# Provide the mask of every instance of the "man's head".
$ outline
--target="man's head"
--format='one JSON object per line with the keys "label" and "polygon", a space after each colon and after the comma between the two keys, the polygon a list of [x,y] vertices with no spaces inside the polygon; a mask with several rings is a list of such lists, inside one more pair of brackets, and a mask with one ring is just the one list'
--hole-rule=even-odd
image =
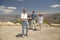
{"label": "man's head", "polygon": [[34,14],[35,12],[33,9],[32,13]]}
{"label": "man's head", "polygon": [[24,13],[26,13],[26,9],[24,7],[23,12]]}

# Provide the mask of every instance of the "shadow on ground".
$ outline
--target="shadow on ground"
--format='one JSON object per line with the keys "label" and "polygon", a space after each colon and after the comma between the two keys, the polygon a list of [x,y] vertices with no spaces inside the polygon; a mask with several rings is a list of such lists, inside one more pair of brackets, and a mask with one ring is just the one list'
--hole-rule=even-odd
{"label": "shadow on ground", "polygon": [[22,34],[17,34],[16,37],[22,37]]}

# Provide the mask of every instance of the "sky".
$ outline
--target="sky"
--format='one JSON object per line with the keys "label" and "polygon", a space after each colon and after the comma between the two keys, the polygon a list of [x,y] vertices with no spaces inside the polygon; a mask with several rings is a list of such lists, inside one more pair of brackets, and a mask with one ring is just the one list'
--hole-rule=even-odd
{"label": "sky", "polygon": [[31,13],[32,10],[35,10],[37,15],[38,12],[47,13],[60,13],[60,0],[0,0],[0,14],[16,14],[21,13],[23,8],[26,8],[28,13]]}

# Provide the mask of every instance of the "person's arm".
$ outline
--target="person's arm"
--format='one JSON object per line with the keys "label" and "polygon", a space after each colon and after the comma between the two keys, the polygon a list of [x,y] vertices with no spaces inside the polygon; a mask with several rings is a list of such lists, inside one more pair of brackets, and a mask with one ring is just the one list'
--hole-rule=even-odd
{"label": "person's arm", "polygon": [[21,21],[23,21],[24,20],[23,15],[22,13],[21,15]]}
{"label": "person's arm", "polygon": [[21,19],[22,21],[27,20],[28,20],[28,14],[27,16],[26,14],[27,18],[24,19],[23,16],[24,16],[22,13],[21,15]]}
{"label": "person's arm", "polygon": [[39,19],[38,18],[38,15],[35,15],[35,20]]}
{"label": "person's arm", "polygon": [[32,13],[30,16],[30,19],[32,19]]}
{"label": "person's arm", "polygon": [[22,21],[27,20],[29,19],[27,19],[21,18]]}

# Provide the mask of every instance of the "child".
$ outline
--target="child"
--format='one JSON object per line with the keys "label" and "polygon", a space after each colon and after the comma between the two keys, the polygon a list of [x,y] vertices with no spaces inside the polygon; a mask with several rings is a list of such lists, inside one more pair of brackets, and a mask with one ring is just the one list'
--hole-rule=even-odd
{"label": "child", "polygon": [[31,15],[28,15],[29,20],[28,21],[29,25],[29,29],[32,29],[31,24]]}
{"label": "child", "polygon": [[39,30],[41,30],[41,26],[43,22],[43,15],[42,14],[38,14],[38,24]]}

